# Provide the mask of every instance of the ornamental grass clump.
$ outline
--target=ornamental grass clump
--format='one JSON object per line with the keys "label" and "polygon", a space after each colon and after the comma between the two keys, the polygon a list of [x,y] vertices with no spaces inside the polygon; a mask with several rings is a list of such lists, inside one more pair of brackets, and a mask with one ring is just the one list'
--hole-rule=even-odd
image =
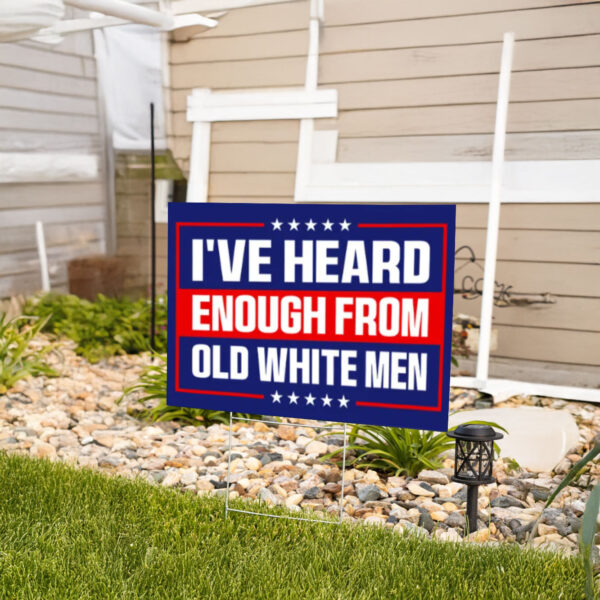
{"label": "ornamental grass clump", "polygon": [[[353,425],[348,436],[348,449],[354,452],[355,456],[349,459],[349,464],[357,468],[372,469],[395,476],[406,475],[414,477],[423,469],[436,469],[442,466],[441,455],[454,447],[454,441],[444,433],[370,425]],[[325,457],[330,458],[342,452],[344,448],[339,448]]]}
{"label": "ornamental grass clump", "polygon": [[[24,313],[45,319],[44,331],[70,338],[77,344],[76,353],[93,363],[107,357],[122,354],[134,354],[150,350],[150,303],[145,299],[136,300],[109,298],[100,293],[93,302],[71,295],[49,293],[29,299],[24,308]],[[167,308],[166,297],[160,296],[156,305],[156,331],[155,342],[157,352],[166,351],[166,336]]]}
{"label": "ornamental grass clump", "polygon": [[[347,447],[355,456],[348,458],[348,464],[356,468],[373,469],[389,475],[398,476],[403,475],[414,477],[423,469],[434,470],[440,468],[443,462],[443,456],[446,452],[454,449],[455,441],[443,432],[427,431],[371,425],[357,425],[352,426],[349,434]],[[506,429],[493,422],[483,421],[469,421],[468,424],[478,424],[489,425],[508,433]],[[344,448],[339,448],[322,458],[330,459],[342,453]],[[495,455],[499,454],[499,447],[494,443]],[[344,434],[341,430],[336,435]]]}
{"label": "ornamental grass clump", "polygon": [[[136,400],[142,405],[148,402],[158,401],[154,406],[135,411],[139,417],[150,420],[154,422],[175,421],[190,425],[210,425],[216,423],[224,424],[229,422],[229,412],[215,410],[173,406],[167,405],[167,372],[166,355],[157,355],[155,364],[145,367],[138,383],[125,389],[120,401],[139,392],[143,395]],[[233,413],[239,417],[252,418],[253,415],[242,413]]]}
{"label": "ornamental grass clump", "polygon": [[28,317],[17,317],[9,320],[5,313],[0,313],[0,394],[6,393],[18,380],[31,376],[47,375],[45,376],[55,376],[58,374],[45,362],[45,355],[51,350],[51,346],[46,346],[42,348],[33,348],[31,343],[45,324],[45,320]]}

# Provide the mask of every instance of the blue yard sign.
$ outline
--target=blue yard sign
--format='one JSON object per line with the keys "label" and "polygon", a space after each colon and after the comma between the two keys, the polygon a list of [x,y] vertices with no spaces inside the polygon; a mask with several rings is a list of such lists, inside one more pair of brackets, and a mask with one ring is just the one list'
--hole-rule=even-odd
{"label": "blue yard sign", "polygon": [[455,206],[310,205],[177,203],[169,205],[169,257],[168,404],[267,415],[436,430],[447,430],[451,345]]}

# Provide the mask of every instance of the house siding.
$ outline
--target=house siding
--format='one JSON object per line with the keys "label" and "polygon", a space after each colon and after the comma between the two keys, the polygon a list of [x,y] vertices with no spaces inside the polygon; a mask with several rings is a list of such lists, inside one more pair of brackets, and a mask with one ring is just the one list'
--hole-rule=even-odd
{"label": "house siding", "polygon": [[[506,160],[583,160],[600,158],[600,4],[533,0],[459,0],[450,3],[440,0],[419,3],[373,0],[366,5],[362,0],[325,0],[325,16],[320,35],[319,87],[338,89],[339,113],[336,119],[315,119],[316,130],[338,130],[337,162],[487,161],[491,158],[502,34],[514,30],[516,38],[506,141]],[[578,385],[577,368],[585,369],[587,385],[600,386],[600,369],[591,376],[589,368],[600,365],[600,204],[514,204],[502,206],[496,280],[523,294],[549,293],[556,303],[494,309],[494,322],[499,331],[499,344],[492,356],[532,364],[551,363],[573,376],[563,382]],[[189,41],[170,45],[172,128],[169,144],[183,171],[188,170],[192,127],[185,117],[186,99],[194,86],[216,89],[246,89],[303,85],[308,44],[309,2],[302,1],[234,10],[220,19],[220,26]],[[293,202],[299,121],[216,122],[212,125],[209,194],[210,202]],[[457,286],[464,275],[482,276],[488,206],[481,204],[458,205],[457,248],[466,243],[474,250],[478,265],[465,265],[467,255],[457,257]],[[455,294],[455,312],[479,315],[480,303]]]}
{"label": "house siding", "polygon": [[36,153],[92,154],[98,157],[100,168],[96,179],[73,182],[29,182],[0,184],[0,297],[30,293],[40,289],[41,283],[35,233],[35,222],[40,219],[44,225],[51,284],[53,290],[66,290],[68,286],[67,263],[72,258],[104,252],[106,244],[106,184],[103,166],[102,118],[99,110],[95,60],[91,32],[69,35],[55,47],[30,41],[0,44],[0,153],[30,153],[33,161]]}

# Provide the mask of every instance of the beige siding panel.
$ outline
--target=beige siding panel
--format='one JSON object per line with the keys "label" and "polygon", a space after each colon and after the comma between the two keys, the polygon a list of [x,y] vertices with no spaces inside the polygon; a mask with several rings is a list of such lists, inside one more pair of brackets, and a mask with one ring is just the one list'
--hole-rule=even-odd
{"label": "beige siding panel", "polygon": [[[490,160],[492,154],[493,134],[468,134],[466,135],[373,137],[357,138],[343,138],[338,141],[337,162],[410,162]],[[525,160],[596,159],[600,158],[600,131],[579,131],[575,132],[508,133],[506,141],[506,160]]]}
{"label": "beige siding panel", "polygon": [[[474,105],[440,106],[427,107],[350,111],[342,112],[337,119],[317,119],[315,125],[315,129],[338,129],[340,137],[364,137],[404,135],[423,135],[493,133],[496,107],[493,103]],[[600,99],[586,99],[548,102],[513,103],[509,106],[507,131],[512,132],[551,131],[566,131],[600,129]]]}
{"label": "beige siding panel", "polygon": [[[500,229],[524,229],[563,230],[600,231],[600,204],[505,204],[501,206],[500,219]],[[487,229],[487,220],[488,206],[483,204],[458,204],[457,209],[457,225],[461,228],[476,228]]]}
{"label": "beige siding panel", "polygon": [[247,197],[262,196],[264,197],[293,195],[295,178],[295,174],[269,173],[215,173],[210,175],[208,196],[232,196]]}
{"label": "beige siding panel", "polygon": [[540,329],[529,327],[514,327],[498,325],[498,349],[491,355],[499,357],[516,358],[549,362],[589,365],[600,365],[600,336],[595,332],[568,331],[557,329]]}
{"label": "beige siding panel", "polygon": [[[495,103],[498,89],[498,76],[493,74],[422,79],[338,84],[336,88],[338,92],[338,106],[339,110],[374,108],[483,103]],[[600,98],[600,67],[592,68],[550,70],[535,72],[515,72],[511,79],[510,98],[511,102],[524,101]]]}
{"label": "beige siding panel", "polygon": [[65,76],[26,69],[2,65],[0,63],[0,79],[3,83],[10,82],[12,87],[59,94],[65,94],[75,96],[96,97],[96,84],[94,79],[89,79]]}
{"label": "beige siding panel", "polygon": [[171,108],[172,112],[185,112],[187,108],[187,99],[193,89],[189,88],[185,88],[178,90],[171,90],[170,98],[171,102]]}
{"label": "beige siding panel", "polygon": [[[589,297],[600,297],[600,267],[596,264],[581,264],[538,262],[520,262],[499,260],[496,269],[496,280],[507,286],[511,286],[514,291],[523,294],[533,294],[548,293],[557,295]],[[470,264],[460,269],[455,271],[455,287],[460,288],[462,284],[462,278],[468,275],[476,279],[483,277],[483,261],[479,260],[478,265]],[[462,266],[466,261],[457,258],[456,269]]]}
{"label": "beige siding panel", "polygon": [[386,23],[379,23],[330,28],[326,27],[323,34],[320,47],[323,54],[363,50],[416,47],[480,43],[502,39],[504,31],[514,31],[518,39],[526,39],[593,34],[600,32],[600,4],[592,3],[514,12],[502,12],[490,14],[466,15]]}
{"label": "beige siding panel", "polygon": [[[57,47],[31,43],[3,44],[0,52],[0,151],[37,153],[66,152],[80,154],[95,154],[101,162],[102,131],[96,97],[95,63],[90,31],[75,36],[74,42]],[[35,222],[40,219],[44,224],[52,286],[64,288],[67,281],[67,263],[72,257],[92,254],[104,251],[106,209],[104,176],[102,172],[94,181],[80,182],[4,184],[0,186],[0,296],[16,293],[27,293],[37,290],[40,286],[35,230]]]}
{"label": "beige siding panel", "polygon": [[[253,197],[247,202],[260,204],[263,203],[294,203],[293,196],[270,196],[268,197]],[[209,196],[207,201],[218,203],[245,203],[246,201],[243,197],[233,196]]]}
{"label": "beige siding panel", "polygon": [[[319,67],[319,85],[348,82],[407,79],[421,77],[431,77],[499,72],[502,42],[489,43],[459,46],[393,50],[379,50],[320,56]],[[600,62],[600,35],[581,36],[516,42],[513,71],[598,66]]]}
{"label": "beige siding panel", "polygon": [[[29,271],[36,271],[39,277],[39,259],[36,248],[31,250],[17,251],[0,255],[0,277],[25,273]],[[49,269],[61,263],[65,263],[81,254],[82,249],[82,245],[78,243],[58,246],[47,246],[47,250]],[[86,240],[85,247],[85,251],[91,254],[101,251],[101,242],[99,239],[91,240]]]}
{"label": "beige siding panel", "polygon": [[74,152],[98,154],[101,152],[101,144],[99,136],[90,136],[89,134],[46,132],[40,131],[10,131],[4,130],[0,136],[0,152],[13,152],[28,151],[51,152],[55,151],[64,152]]}
{"label": "beige siding panel", "polygon": [[[116,208],[116,218],[120,227],[122,223],[137,222],[141,222],[145,223],[149,221],[150,209],[150,196],[149,192],[145,195],[123,195],[119,197]],[[149,235],[150,227],[150,223],[146,224],[147,235]]]}
{"label": "beige siding panel", "polygon": [[295,173],[297,154],[297,143],[242,143],[212,144],[211,149],[210,163],[212,172],[280,172]]}
{"label": "beige siding panel", "polygon": [[69,96],[36,92],[6,87],[0,87],[0,106],[22,109],[35,110],[45,110],[51,112],[55,112],[80,115],[95,115],[97,111],[97,104],[95,99],[77,96],[73,97]]}
{"label": "beige siding panel", "polygon": [[[117,223],[117,232],[124,237],[150,237],[150,224],[146,222],[129,222],[121,221]],[[156,225],[156,233],[157,239],[167,238],[168,232],[166,224],[158,223]]]}
{"label": "beige siding panel", "polygon": [[239,36],[234,39],[223,37],[205,38],[204,36],[192,40],[186,43],[175,43],[171,45],[171,52],[170,59],[172,64],[219,62],[233,60],[244,60],[266,58],[300,56],[306,57],[308,49],[308,32],[306,28],[309,20],[297,23],[298,30],[254,35],[247,35]]}
{"label": "beige siding panel", "polygon": [[[499,234],[498,257],[501,260],[577,263],[600,265],[600,238],[600,232],[594,231],[559,231],[549,232],[542,230],[518,230],[502,229]],[[485,253],[485,241],[486,231],[482,229],[465,229],[457,228],[456,237],[456,248],[467,244],[474,250],[476,258],[483,258]],[[600,266],[598,270],[600,276]]]}
{"label": "beige siding panel", "polygon": [[267,87],[303,85],[306,63],[306,57],[281,58],[239,61],[230,61],[223,63],[204,63],[171,65],[171,81],[173,89],[204,87],[216,89],[230,89],[252,87]]}
{"label": "beige siding panel", "polygon": [[[462,75],[451,77],[404,79],[393,81],[338,83],[335,87],[338,92],[338,106],[339,110],[456,104],[491,103],[496,101],[498,82],[498,77],[495,73],[483,75]],[[588,67],[579,69],[559,69],[534,72],[515,72],[511,79],[511,102],[519,101],[600,98],[600,67]],[[179,90],[173,93],[172,109],[176,112],[185,111],[190,90]]]}
{"label": "beige siding panel", "polygon": [[168,141],[168,146],[176,160],[184,159],[188,160],[191,152],[191,137],[181,136],[171,137]]}
{"label": "beige siding panel", "polygon": [[[26,45],[13,43],[2,44],[2,50],[0,54],[0,64],[31,69],[48,73],[55,73],[77,77],[82,77],[91,72],[91,76],[95,76],[95,61],[90,58],[84,58],[67,54],[61,54],[58,60],[55,52],[49,52],[48,49],[36,49]],[[86,68],[85,63],[89,63]]]}
{"label": "beige siding panel", "polygon": [[325,0],[326,25],[334,26],[383,21],[402,20],[480,13],[508,11],[550,6],[559,6],[566,4],[565,0],[488,0],[484,2],[477,0],[454,0],[450,3],[446,0],[429,0],[425,2],[400,2],[396,0],[372,0],[368,6],[368,14],[365,14],[365,0]]}
{"label": "beige siding panel", "polygon": [[26,205],[28,209],[91,204],[97,204],[103,193],[103,182],[90,182],[88,183],[55,183],[33,184],[3,184],[0,188],[0,209],[22,208]]}
{"label": "beige siding panel", "polygon": [[211,136],[213,143],[224,142],[284,142],[297,141],[299,133],[299,120],[275,120],[273,121],[222,122],[212,124],[211,131]]}
{"label": "beige siding panel", "polygon": [[[82,222],[78,223],[72,223],[44,224],[45,241],[48,247],[78,244],[83,246],[90,242],[94,242],[103,239],[104,233],[103,222]],[[0,256],[16,252],[29,251],[37,251],[35,224],[27,226],[15,226],[3,230],[0,236]]]}
{"label": "beige siding panel", "polygon": [[0,109],[0,128],[16,130],[39,130],[63,132],[85,133],[96,134],[98,131],[98,123],[95,116],[64,115],[56,113],[47,113],[40,111],[29,111],[5,108]]}
{"label": "beige siding panel", "polygon": [[305,0],[291,2],[236,9],[230,11],[226,14],[218,18],[219,26],[202,33],[201,38],[226,37],[260,33],[293,30],[308,24],[309,16],[309,2]]}
{"label": "beige siding panel", "polygon": [[44,224],[51,223],[66,223],[90,221],[102,221],[104,217],[104,206],[98,205],[89,205],[64,208],[60,206],[56,206],[49,208],[38,208],[34,209],[28,208],[0,210],[0,229],[4,230],[7,228],[25,225],[35,225],[36,220],[41,220]]}
{"label": "beige siding panel", "polygon": [[[575,330],[600,332],[600,320],[598,316],[600,312],[600,298],[576,298],[562,297],[557,299],[557,304],[536,304],[528,306],[494,307],[493,318],[494,325],[507,325]],[[480,299],[468,300],[457,294],[454,298],[454,314],[460,313],[479,317],[481,308]]]}

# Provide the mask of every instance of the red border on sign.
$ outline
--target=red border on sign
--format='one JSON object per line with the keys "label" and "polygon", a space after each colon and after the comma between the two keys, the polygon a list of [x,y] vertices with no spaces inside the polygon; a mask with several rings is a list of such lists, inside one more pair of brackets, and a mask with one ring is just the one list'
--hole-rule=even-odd
{"label": "red border on sign", "polygon": [[[444,298],[442,321],[445,322],[445,305],[447,270],[447,223],[358,223],[357,228],[424,228],[441,227],[443,231],[442,298]],[[439,346],[440,350],[439,369],[438,401],[437,406],[425,406],[365,401],[357,401],[355,405],[382,408],[438,412],[442,411],[443,356],[444,346],[443,340]],[[216,222],[181,222],[176,224],[176,296],[180,289],[180,227],[185,226],[208,227],[264,227],[264,223]],[[175,391],[198,394],[243,397],[264,399],[264,394],[256,394],[211,390],[198,390],[181,388],[179,384],[179,332],[176,326],[175,352],[176,350],[175,365],[176,370],[175,379]]]}

